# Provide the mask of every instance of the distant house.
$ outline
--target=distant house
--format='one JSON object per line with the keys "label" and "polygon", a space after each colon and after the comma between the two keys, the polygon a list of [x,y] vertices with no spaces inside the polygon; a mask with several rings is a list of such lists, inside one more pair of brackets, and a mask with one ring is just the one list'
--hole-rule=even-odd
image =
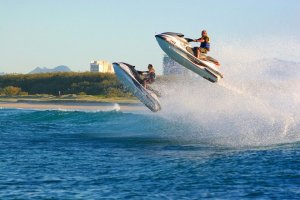
{"label": "distant house", "polygon": [[90,71],[92,72],[109,73],[114,73],[114,70],[112,64],[106,61],[101,60],[97,61],[93,60],[95,61],[91,61],[90,66]]}
{"label": "distant house", "polygon": [[168,56],[166,54],[163,58],[163,74],[166,75],[190,75],[191,73],[190,71],[181,65],[176,62]]}

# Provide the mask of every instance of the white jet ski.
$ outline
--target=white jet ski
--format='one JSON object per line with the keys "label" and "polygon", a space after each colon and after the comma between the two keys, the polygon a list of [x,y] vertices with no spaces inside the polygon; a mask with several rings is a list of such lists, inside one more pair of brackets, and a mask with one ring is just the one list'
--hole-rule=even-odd
{"label": "white jet ski", "polygon": [[141,83],[141,79],[138,72],[136,71],[134,66],[121,62],[117,62],[119,63],[113,63],[114,70],[116,74],[118,79],[129,91],[133,93],[133,95],[137,97],[140,101],[152,111],[155,112],[161,110],[160,102],[159,101],[156,94],[153,92],[149,90],[144,88]]}
{"label": "white jet ski", "polygon": [[171,58],[183,66],[196,73],[206,79],[212,82],[216,82],[223,78],[222,73],[218,69],[215,62],[213,62],[213,58],[206,56],[207,59],[199,59],[194,56],[193,50],[189,42],[193,41],[192,40],[184,37],[184,35],[179,33],[165,32],[167,33],[162,33],[155,36],[159,45],[166,54]]}

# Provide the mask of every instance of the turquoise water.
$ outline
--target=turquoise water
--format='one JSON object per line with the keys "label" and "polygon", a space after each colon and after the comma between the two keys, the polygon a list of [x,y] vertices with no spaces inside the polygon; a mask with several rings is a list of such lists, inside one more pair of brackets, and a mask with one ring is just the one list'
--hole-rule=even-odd
{"label": "turquoise water", "polygon": [[227,137],[224,143],[213,136],[208,138],[209,133],[204,123],[204,128],[194,127],[183,119],[179,120],[171,120],[169,116],[138,113],[126,113],[119,111],[95,112],[60,111],[49,111],[6,109],[0,109],[0,199],[148,199],[198,199],[202,198],[235,199],[299,199],[300,193],[300,145],[299,140],[261,145],[246,145],[242,142],[238,145],[231,145],[242,141],[231,138],[232,144],[227,142],[230,138]]}

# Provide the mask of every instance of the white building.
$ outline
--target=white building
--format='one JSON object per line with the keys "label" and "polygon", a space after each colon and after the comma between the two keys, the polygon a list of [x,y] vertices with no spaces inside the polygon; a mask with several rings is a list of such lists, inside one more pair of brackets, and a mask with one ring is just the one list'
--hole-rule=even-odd
{"label": "white building", "polygon": [[102,60],[97,61],[93,60],[95,61],[91,61],[90,66],[90,71],[92,72],[109,73],[114,73],[114,70],[112,64],[106,61]]}
{"label": "white building", "polygon": [[90,64],[90,72],[99,72],[99,63],[98,65],[97,61],[92,61]]}

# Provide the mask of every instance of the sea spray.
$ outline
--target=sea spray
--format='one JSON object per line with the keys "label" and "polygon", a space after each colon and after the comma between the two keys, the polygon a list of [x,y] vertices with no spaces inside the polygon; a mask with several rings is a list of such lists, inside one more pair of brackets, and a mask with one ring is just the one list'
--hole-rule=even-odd
{"label": "sea spray", "polygon": [[[177,137],[200,142],[206,140],[216,144],[235,146],[260,146],[300,141],[299,114],[299,86],[299,78],[291,77],[285,77],[279,80],[269,76],[268,71],[275,67],[280,67],[284,62],[273,59],[266,62],[266,60],[246,63],[243,64],[239,63],[229,65],[236,71],[238,67],[244,66],[242,71],[249,69],[249,73],[243,73],[233,79],[227,79],[226,74],[224,80],[217,84],[213,84],[201,78],[189,77],[172,77],[173,80],[163,81],[161,84],[161,92],[166,95],[161,98],[163,109],[159,115],[167,120],[190,127],[178,133],[172,133],[171,137]],[[292,66],[288,70],[296,70]]]}

